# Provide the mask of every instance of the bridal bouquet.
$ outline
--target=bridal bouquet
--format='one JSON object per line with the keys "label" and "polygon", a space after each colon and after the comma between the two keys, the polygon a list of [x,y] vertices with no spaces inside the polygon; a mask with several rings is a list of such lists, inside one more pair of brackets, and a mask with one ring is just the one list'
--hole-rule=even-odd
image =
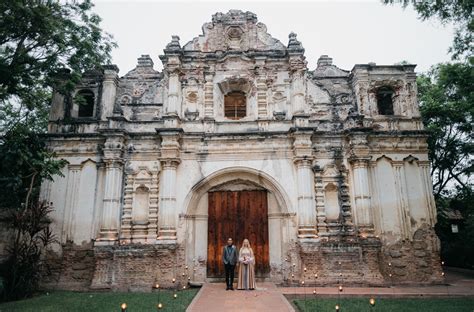
{"label": "bridal bouquet", "polygon": [[249,259],[245,256],[243,258],[243,262],[244,264],[248,264],[249,263]]}

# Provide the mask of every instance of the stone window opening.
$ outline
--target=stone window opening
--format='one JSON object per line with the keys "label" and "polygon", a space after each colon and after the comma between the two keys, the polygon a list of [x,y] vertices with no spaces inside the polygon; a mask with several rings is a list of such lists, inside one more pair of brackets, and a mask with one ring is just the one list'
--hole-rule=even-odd
{"label": "stone window opening", "polygon": [[93,117],[94,113],[95,96],[94,93],[90,90],[82,90],[77,93],[76,98],[76,102],[78,105],[78,117]]}
{"label": "stone window opening", "polygon": [[378,113],[381,115],[394,115],[393,103],[394,93],[395,93],[393,89],[389,87],[380,87],[377,91],[376,97],[377,99],[377,103]]}
{"label": "stone window opening", "polygon": [[236,120],[246,117],[247,113],[247,101],[246,94],[241,91],[231,91],[224,96],[224,116],[229,119]]}

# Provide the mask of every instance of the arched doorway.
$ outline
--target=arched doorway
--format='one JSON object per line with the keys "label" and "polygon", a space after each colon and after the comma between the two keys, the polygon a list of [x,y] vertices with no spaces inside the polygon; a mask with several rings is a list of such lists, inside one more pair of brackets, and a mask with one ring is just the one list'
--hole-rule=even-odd
{"label": "arched doorway", "polygon": [[[254,250],[260,247],[260,260],[259,274],[275,281],[283,279],[282,269],[284,260],[287,256],[289,243],[296,234],[295,213],[288,211],[290,201],[286,193],[276,180],[264,172],[249,167],[232,167],[218,170],[208,175],[193,186],[186,197],[184,203],[186,210],[183,220],[186,229],[184,237],[186,264],[194,269],[192,279],[197,282],[202,282],[220,276],[222,267],[220,251],[228,236],[233,236],[235,242],[240,248],[241,240],[240,236],[248,236],[249,240],[257,242],[253,244]],[[224,218],[220,217],[213,209],[223,214],[221,210],[225,206],[232,214],[244,210],[242,221],[248,219],[253,221],[260,220],[258,225],[246,222],[242,223],[236,216],[229,215]],[[226,234],[221,228],[227,224],[239,229],[241,234]],[[222,203],[215,207],[214,200],[218,200]],[[208,257],[212,248],[215,256]],[[257,239],[257,232],[262,237]],[[258,214],[258,218],[251,213]],[[253,227],[255,234],[251,234]],[[214,269],[207,269],[214,265]],[[259,204],[255,204],[258,198]]]}
{"label": "arched doorway", "polygon": [[240,249],[242,242],[245,238],[249,239],[255,255],[255,272],[257,277],[267,277],[270,271],[269,252],[268,211],[267,190],[257,186],[250,185],[241,181],[233,181],[220,186],[218,190],[213,189],[208,192],[208,242],[207,265],[207,278],[224,277],[224,268],[222,265],[222,253],[228,237],[232,237],[236,246]]}

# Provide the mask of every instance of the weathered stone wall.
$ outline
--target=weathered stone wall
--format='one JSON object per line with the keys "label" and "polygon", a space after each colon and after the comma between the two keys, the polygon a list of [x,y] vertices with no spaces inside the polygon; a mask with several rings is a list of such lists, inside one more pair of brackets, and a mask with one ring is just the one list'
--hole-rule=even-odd
{"label": "weathered stone wall", "polygon": [[442,270],[439,254],[439,241],[433,229],[427,226],[423,226],[414,233],[412,241],[400,241],[394,244],[382,246],[382,261],[379,266],[384,275],[386,283],[392,283],[396,284],[403,283],[439,283],[443,281]]}
{"label": "weathered stone wall", "polygon": [[[338,241],[324,241],[316,244],[312,243],[303,243],[298,244],[301,258],[301,266],[298,277],[300,281],[304,279],[306,283],[324,286],[333,285],[380,285],[384,282],[379,266],[381,246],[380,241],[373,239],[368,239],[356,241],[342,239]],[[306,274],[303,272],[306,267]],[[317,278],[314,277],[317,273]]]}
{"label": "weathered stone wall", "polygon": [[[172,244],[145,245],[137,244],[136,245],[114,246],[94,247],[95,262],[96,266],[91,286],[92,289],[108,289],[116,291],[151,291],[153,286],[157,283],[164,288],[179,287],[187,283],[188,275],[193,271],[190,267],[187,271],[184,264],[184,249],[180,246]],[[171,282],[173,278],[177,279],[175,283]]]}
{"label": "weathered stone wall", "polygon": [[62,253],[57,253],[52,251],[47,254],[48,268],[50,271],[43,283],[43,286],[47,288],[54,288],[72,290],[88,290],[91,283],[95,268],[94,252],[91,243],[80,246],[79,245],[67,244],[62,246]]}

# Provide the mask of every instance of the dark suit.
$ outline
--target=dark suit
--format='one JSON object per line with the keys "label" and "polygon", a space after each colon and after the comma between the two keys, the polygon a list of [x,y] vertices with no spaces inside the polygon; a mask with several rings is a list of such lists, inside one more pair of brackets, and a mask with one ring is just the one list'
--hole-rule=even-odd
{"label": "dark suit", "polygon": [[226,284],[227,288],[233,288],[233,284],[235,267],[236,264],[238,259],[237,253],[237,249],[233,244],[232,246],[226,245],[223,249],[222,259],[225,267],[225,272]]}

